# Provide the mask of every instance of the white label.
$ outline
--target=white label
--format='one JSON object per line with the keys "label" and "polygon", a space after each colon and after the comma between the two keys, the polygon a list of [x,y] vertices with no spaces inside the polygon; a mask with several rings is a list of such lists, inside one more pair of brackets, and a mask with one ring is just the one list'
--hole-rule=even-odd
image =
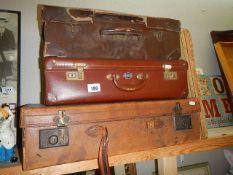
{"label": "white label", "polygon": [[189,101],[189,105],[191,106],[195,106],[196,105],[195,101]]}
{"label": "white label", "polygon": [[2,93],[7,95],[11,94],[15,92],[14,87],[2,87]]}
{"label": "white label", "polygon": [[202,68],[196,68],[196,73],[199,75],[204,75],[204,72]]}
{"label": "white label", "polygon": [[164,64],[163,67],[164,69],[169,70],[172,68],[172,65]]}
{"label": "white label", "polygon": [[101,87],[99,83],[95,83],[93,84],[89,84],[87,85],[88,91],[89,92],[101,92]]}

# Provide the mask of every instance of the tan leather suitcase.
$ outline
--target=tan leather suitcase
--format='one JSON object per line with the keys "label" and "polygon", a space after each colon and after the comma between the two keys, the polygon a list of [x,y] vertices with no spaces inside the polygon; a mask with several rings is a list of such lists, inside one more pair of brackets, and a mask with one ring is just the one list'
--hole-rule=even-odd
{"label": "tan leather suitcase", "polygon": [[89,102],[96,102],[119,101],[132,100],[155,99],[169,99],[184,98],[188,96],[187,75],[187,70],[188,66],[186,61],[182,60],[163,60],[159,61],[151,60],[138,60],[92,59],[65,58],[51,57],[46,57],[44,60],[44,68],[45,88],[44,99],[46,105],[67,104],[71,104]]}
{"label": "tan leather suitcase", "polygon": [[200,108],[199,100],[193,99],[184,99],[182,100],[150,101],[136,102],[106,103],[108,104],[87,104],[67,106],[39,106],[27,105],[22,107],[20,113],[20,127],[22,128],[23,140],[23,169],[26,170],[55,165],[92,159],[96,159],[98,156],[102,139],[103,129],[108,130],[108,154],[110,156],[162,147],[188,142],[200,139],[200,120],[199,116]]}
{"label": "tan leather suitcase", "polygon": [[110,12],[85,9],[81,9],[47,6],[42,6],[43,37],[44,57],[49,56],[67,57],[90,58],[123,59],[164,59],[168,60],[180,58],[180,21],[178,20],[166,18],[158,18],[138,16]]}

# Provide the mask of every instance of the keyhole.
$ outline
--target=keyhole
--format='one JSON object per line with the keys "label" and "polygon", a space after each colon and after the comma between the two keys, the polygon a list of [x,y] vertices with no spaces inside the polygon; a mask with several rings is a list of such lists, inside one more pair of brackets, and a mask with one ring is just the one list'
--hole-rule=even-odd
{"label": "keyhole", "polygon": [[58,137],[55,135],[53,135],[49,137],[49,143],[52,145],[54,145],[58,143]]}

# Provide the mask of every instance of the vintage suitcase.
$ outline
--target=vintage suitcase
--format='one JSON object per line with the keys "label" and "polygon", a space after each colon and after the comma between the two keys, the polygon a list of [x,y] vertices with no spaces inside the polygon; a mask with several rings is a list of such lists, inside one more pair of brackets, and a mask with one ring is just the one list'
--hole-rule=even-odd
{"label": "vintage suitcase", "polygon": [[103,129],[108,130],[108,152],[109,156],[117,155],[127,153],[140,151],[198,140],[200,137],[200,120],[199,116],[200,108],[199,100],[195,99],[183,99],[179,100],[148,101],[136,102],[128,102],[97,104],[67,105],[57,106],[38,106],[28,105],[21,107],[20,116],[20,127],[22,128],[23,140],[23,169],[26,170],[54,165],[93,159],[97,159],[100,148],[100,144],[102,140]]}
{"label": "vintage suitcase", "polygon": [[113,12],[91,10],[68,8],[48,6],[43,6],[42,9],[43,35],[43,40],[42,44],[44,47],[44,57],[49,56],[88,58],[93,58],[100,57],[98,58],[131,59],[164,59],[168,60],[175,59],[179,59],[180,55],[180,22],[181,21],[167,18],[157,18],[136,16],[112,13]]}
{"label": "vintage suitcase", "polygon": [[69,58],[47,57],[44,60],[44,66],[45,87],[44,100],[46,105],[66,104],[70,104],[86,102],[96,102],[117,101],[128,100],[151,99],[161,99],[184,98],[188,95],[187,78],[187,62],[183,60],[169,60],[165,61],[143,60],[131,60],[87,59]]}

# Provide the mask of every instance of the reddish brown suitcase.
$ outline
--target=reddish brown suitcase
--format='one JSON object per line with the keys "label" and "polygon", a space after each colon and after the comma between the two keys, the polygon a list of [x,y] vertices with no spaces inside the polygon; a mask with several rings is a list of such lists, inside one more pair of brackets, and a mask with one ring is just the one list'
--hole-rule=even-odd
{"label": "reddish brown suitcase", "polygon": [[44,60],[45,90],[44,97],[46,105],[64,104],[68,104],[86,102],[96,102],[117,101],[128,100],[151,99],[161,99],[184,98],[188,95],[187,78],[187,63],[182,60],[169,60],[165,61],[143,60],[126,60],[92,59],[65,58],[51,57],[46,57]]}
{"label": "reddish brown suitcase", "polygon": [[108,132],[109,148],[108,152],[110,156],[139,151],[189,142],[200,138],[200,120],[199,115],[200,107],[199,100],[193,99],[184,99],[180,100],[151,101],[135,102],[128,102],[101,104],[86,104],[70,106],[34,106],[26,105],[21,108],[20,119],[20,123],[23,133],[23,169],[26,170],[71,162],[75,162],[97,158],[100,145],[101,135],[101,128],[106,128]]}
{"label": "reddish brown suitcase", "polygon": [[110,59],[108,58],[121,59],[164,59],[168,60],[180,58],[180,21],[167,18],[155,18],[112,13],[113,12],[80,9],[48,6],[43,6],[42,12],[43,32],[44,57],[49,56],[67,57],[88,58],[97,58],[95,57]]}

